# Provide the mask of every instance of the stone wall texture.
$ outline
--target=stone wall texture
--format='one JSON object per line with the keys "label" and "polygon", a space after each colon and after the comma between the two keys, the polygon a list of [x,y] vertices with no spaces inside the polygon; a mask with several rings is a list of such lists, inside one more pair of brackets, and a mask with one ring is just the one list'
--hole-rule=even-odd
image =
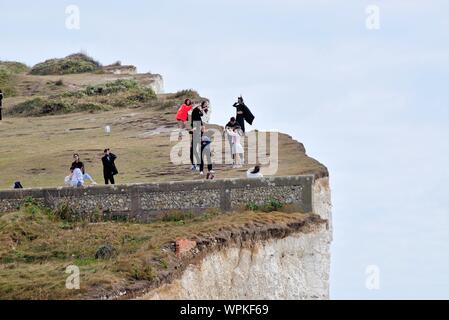
{"label": "stone wall texture", "polygon": [[313,208],[313,194],[314,176],[289,176],[287,177],[274,177],[259,179],[234,179],[193,181],[110,186],[100,186],[81,188],[31,189],[0,191],[0,212],[9,212],[17,210],[21,203],[29,197],[51,208],[56,209],[64,205],[70,208],[75,214],[84,215],[95,213],[101,214],[104,219],[113,218],[124,218],[137,221],[148,221],[158,217],[165,212],[174,211],[190,211],[195,212],[210,209],[218,209],[224,211],[240,209],[250,203],[263,204],[272,199],[297,206],[298,210],[305,212],[311,212]]}

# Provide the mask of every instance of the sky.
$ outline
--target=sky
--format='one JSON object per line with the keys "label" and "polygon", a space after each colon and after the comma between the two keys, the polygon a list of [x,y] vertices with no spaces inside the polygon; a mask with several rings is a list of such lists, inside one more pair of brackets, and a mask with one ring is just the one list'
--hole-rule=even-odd
{"label": "sky", "polygon": [[[241,93],[256,117],[253,128],[285,132],[304,143],[308,154],[329,167],[332,190],[334,237],[333,241],[330,288],[332,299],[418,299],[449,299],[449,168],[449,89],[449,2],[442,0],[303,0],[260,0],[94,1],[0,1],[0,60],[16,60],[32,65],[46,59],[83,51],[105,64],[120,61],[138,66],[139,71],[163,74],[166,92],[192,88],[210,99],[213,109],[212,122],[224,124],[233,113],[232,105]],[[80,13],[80,29],[67,29],[65,8],[76,4]],[[372,12],[366,12],[368,5],[378,8],[378,28],[367,28]],[[366,285],[375,269],[379,286]]]}

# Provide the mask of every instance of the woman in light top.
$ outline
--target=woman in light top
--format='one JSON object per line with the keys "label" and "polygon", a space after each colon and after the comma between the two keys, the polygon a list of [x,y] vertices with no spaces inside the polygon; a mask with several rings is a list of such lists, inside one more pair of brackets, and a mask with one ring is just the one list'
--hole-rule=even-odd
{"label": "woman in light top", "polygon": [[235,160],[235,164],[232,168],[241,168],[242,166],[242,162],[244,151],[244,150],[241,144],[241,137],[242,135],[240,127],[236,127],[232,129],[229,128],[227,129],[228,135],[232,137],[232,153]]}

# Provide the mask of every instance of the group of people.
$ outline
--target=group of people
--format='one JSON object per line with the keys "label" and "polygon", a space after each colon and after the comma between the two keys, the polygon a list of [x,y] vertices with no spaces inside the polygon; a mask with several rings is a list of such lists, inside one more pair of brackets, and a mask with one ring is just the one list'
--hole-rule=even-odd
{"label": "group of people", "polygon": [[[191,136],[190,157],[192,166],[191,171],[199,171],[200,175],[204,175],[205,162],[203,158],[207,158],[207,174],[206,179],[214,179],[214,174],[212,160],[211,138],[207,134],[206,127],[203,118],[209,111],[208,101],[203,101],[195,106],[190,99],[186,99],[179,109],[176,115],[176,119],[179,125],[179,139],[182,139],[182,131],[187,129],[186,123],[188,122],[190,114],[190,127],[188,131]],[[241,141],[245,134],[245,122],[251,125],[255,118],[248,107],[246,106],[242,97],[239,97],[237,102],[233,106],[236,110],[236,116],[231,118],[229,122],[225,125],[224,132],[227,135],[231,150],[233,162],[232,168],[242,168],[244,161],[244,150]],[[87,171],[84,164],[80,159],[79,153],[75,153],[73,156],[74,161],[71,163],[69,175],[64,180],[66,185],[74,187],[83,187],[88,180],[93,185],[98,184]],[[103,157],[101,158],[103,167],[103,175],[105,184],[115,184],[115,176],[119,173],[115,164],[117,156],[110,151],[110,149],[105,149]],[[263,177],[260,167],[261,166],[257,165],[247,171],[247,178],[259,178]],[[23,187],[19,181],[15,181],[13,188],[18,189]],[[3,95],[0,90],[0,108]]]}
{"label": "group of people", "polygon": [[[93,185],[97,184],[90,174],[87,173],[84,164],[80,159],[79,154],[75,153],[73,156],[74,160],[71,165],[70,170],[70,174],[65,177],[65,184],[74,187],[84,187],[85,182],[89,181]],[[103,158],[102,156],[103,172],[104,180],[106,185],[110,184],[114,185],[115,181],[114,176],[118,174],[118,171],[115,164],[115,161],[118,157],[109,150],[111,149],[105,149]]]}
{"label": "group of people", "polygon": [[[214,179],[213,165],[211,159],[211,139],[207,134],[206,127],[202,119],[204,115],[208,113],[208,101],[203,101],[199,104],[194,105],[190,99],[186,99],[179,109],[176,115],[176,119],[180,130],[179,135],[179,140],[182,140],[182,130],[186,130],[186,124],[189,118],[189,112],[191,116],[189,135],[191,135],[190,158],[192,166],[191,171],[199,171],[200,175],[204,175],[204,158],[206,158],[208,163],[207,167],[208,171],[206,179]],[[242,145],[241,140],[245,133],[245,122],[252,125],[255,118],[251,111],[244,102],[243,97],[240,96],[237,101],[233,106],[236,110],[236,116],[231,118],[229,122],[225,125],[224,134],[227,135],[230,146],[233,161],[232,168],[242,168],[244,161],[244,149]],[[252,169],[248,170],[247,177],[252,178],[261,178],[260,166],[256,166]]]}

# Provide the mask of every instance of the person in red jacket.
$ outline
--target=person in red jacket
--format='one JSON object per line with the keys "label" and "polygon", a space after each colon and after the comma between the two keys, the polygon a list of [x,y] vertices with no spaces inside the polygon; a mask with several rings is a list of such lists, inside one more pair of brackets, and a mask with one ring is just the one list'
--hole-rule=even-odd
{"label": "person in red jacket", "polygon": [[[193,108],[192,103],[190,99],[186,99],[184,103],[179,109],[176,115],[176,120],[178,121],[179,127],[181,129],[185,129],[186,127],[186,123],[188,119],[188,114],[192,109]],[[182,137],[182,133],[180,130],[179,137],[181,139]]]}

